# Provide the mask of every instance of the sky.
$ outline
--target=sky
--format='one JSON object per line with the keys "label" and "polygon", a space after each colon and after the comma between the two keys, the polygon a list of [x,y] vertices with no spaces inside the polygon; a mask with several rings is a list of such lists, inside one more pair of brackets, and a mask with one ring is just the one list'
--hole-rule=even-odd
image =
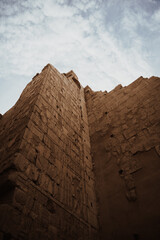
{"label": "sky", "polygon": [[119,84],[126,86],[141,76],[147,77],[154,76],[160,76],[160,0],[34,0],[0,0],[0,113],[3,114],[15,104],[26,85],[36,73],[41,71],[44,66],[50,63],[62,73],[72,70],[76,73],[82,86],[89,85],[94,91],[105,90],[110,91]]}

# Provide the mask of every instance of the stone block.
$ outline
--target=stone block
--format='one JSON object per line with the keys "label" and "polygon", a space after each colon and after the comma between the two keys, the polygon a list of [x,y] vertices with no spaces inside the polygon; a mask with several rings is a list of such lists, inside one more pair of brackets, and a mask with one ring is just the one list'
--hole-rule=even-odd
{"label": "stone block", "polygon": [[37,168],[36,169],[35,165],[31,164],[29,164],[25,172],[26,176],[30,179],[35,182],[37,181],[39,176],[39,172]]}
{"label": "stone block", "polygon": [[20,153],[17,153],[15,156],[14,163],[15,165],[17,170],[24,172],[27,168],[29,164],[28,160]]}

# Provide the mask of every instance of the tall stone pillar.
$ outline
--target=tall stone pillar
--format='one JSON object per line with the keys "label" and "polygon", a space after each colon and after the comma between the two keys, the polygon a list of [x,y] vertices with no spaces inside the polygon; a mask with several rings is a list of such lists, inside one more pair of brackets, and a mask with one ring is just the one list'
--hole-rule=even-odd
{"label": "tall stone pillar", "polygon": [[48,64],[41,73],[36,75],[24,90],[14,107],[2,116],[0,120],[0,189],[1,193],[0,198],[0,239],[7,240],[33,239],[50,240],[66,240],[75,239],[94,240],[98,239],[97,232],[98,226],[97,222],[96,201],[94,187],[94,177],[92,167],[92,161],[90,151],[90,143],[87,116],[84,95],[84,89],[80,84],[77,77],[73,71],[66,74],[60,74],[52,65]]}

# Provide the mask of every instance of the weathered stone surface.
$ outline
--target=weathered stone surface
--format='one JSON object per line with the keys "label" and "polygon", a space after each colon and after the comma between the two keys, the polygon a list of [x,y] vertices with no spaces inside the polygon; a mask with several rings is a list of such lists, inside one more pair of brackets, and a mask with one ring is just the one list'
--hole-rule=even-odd
{"label": "weathered stone surface", "polygon": [[[16,173],[14,178],[8,173],[8,180],[4,182],[13,182],[12,192],[9,187],[3,198],[3,203],[8,203],[10,208],[14,211],[18,211],[21,222],[13,231],[9,220],[2,219],[3,224],[0,227],[0,231],[9,233],[13,239],[66,239],[88,239],[92,240],[93,236],[97,236],[98,227],[97,218],[97,210],[94,186],[94,178],[92,168],[92,159],[90,155],[90,143],[87,114],[84,97],[84,90],[81,86],[75,73],[71,71],[67,74],[61,74],[52,66],[49,63],[40,74],[36,74],[31,83],[27,85],[16,105],[1,118],[0,133],[0,150],[2,153],[1,163],[3,167],[2,171],[9,171],[10,168],[14,168]],[[12,211],[4,210],[8,216],[12,215]],[[6,188],[6,184],[2,182],[2,189]],[[92,178],[92,184],[90,183]]]}
{"label": "weathered stone surface", "polygon": [[153,239],[158,240],[160,236],[159,228],[160,228],[160,172],[160,152],[159,148],[160,138],[160,79],[156,77],[148,79],[141,77],[127,87],[118,86],[109,93],[103,92],[94,92],[86,86],[85,91],[85,95],[88,113],[88,118],[95,177],[96,189],[97,199],[98,197],[100,231],[101,239],[107,240],[112,239],[118,240],[121,239]]}
{"label": "weathered stone surface", "polygon": [[160,140],[160,105],[160,79],[154,77],[147,79],[141,77],[127,87],[118,86],[109,93],[105,92],[94,92],[88,86],[84,89],[80,84],[76,75],[72,70],[65,74],[60,74],[52,65],[47,64],[40,74],[36,74],[30,83],[25,88],[15,106],[2,116],[0,115],[0,220],[0,239],[25,240],[54,240],[73,240],[124,239],[151,239],[159,240],[160,198],[160,189],[158,183],[160,179],[160,152],[159,148]]}

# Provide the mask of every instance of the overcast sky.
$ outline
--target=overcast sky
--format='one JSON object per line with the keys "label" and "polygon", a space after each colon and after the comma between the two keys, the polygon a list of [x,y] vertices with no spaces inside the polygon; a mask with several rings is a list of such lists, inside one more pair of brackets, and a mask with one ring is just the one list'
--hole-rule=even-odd
{"label": "overcast sky", "polygon": [[78,75],[80,83],[84,86],[88,85],[94,90],[111,90],[120,83],[124,86],[129,84],[140,76],[148,77],[153,76],[160,76],[160,0],[0,0],[0,114],[6,112],[17,100],[20,94],[26,85],[36,73],[41,71],[46,64],[50,63],[63,73],[72,70]]}

